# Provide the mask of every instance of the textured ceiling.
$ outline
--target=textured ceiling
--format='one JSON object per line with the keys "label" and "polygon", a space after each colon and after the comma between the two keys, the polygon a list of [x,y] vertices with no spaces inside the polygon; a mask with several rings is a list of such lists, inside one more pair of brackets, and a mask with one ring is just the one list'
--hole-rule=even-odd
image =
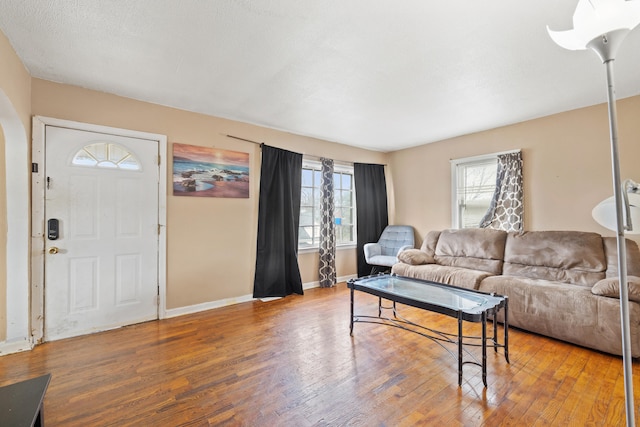
{"label": "textured ceiling", "polygon": [[[553,43],[546,32],[546,24],[557,30],[570,29],[577,0],[484,0],[433,1],[424,0],[129,0],[0,0],[0,27],[33,76],[151,102],[375,150],[392,151],[595,104],[606,102],[605,69],[593,52],[567,52]],[[631,34],[619,52],[615,67],[618,98],[640,94],[640,29]]]}

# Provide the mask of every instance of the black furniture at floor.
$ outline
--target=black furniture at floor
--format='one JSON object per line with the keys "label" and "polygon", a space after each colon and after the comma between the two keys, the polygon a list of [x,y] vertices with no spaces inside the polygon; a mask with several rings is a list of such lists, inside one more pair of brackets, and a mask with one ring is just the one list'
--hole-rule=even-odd
{"label": "black furniture at floor", "polygon": [[47,374],[42,376],[1,387],[0,388],[0,427],[44,426],[43,407],[44,396],[50,381],[51,374]]}

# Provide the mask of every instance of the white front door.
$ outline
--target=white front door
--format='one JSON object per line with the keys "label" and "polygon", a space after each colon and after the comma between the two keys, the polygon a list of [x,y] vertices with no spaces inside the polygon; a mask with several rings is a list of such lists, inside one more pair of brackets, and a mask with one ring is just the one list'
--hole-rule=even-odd
{"label": "white front door", "polygon": [[65,128],[47,125],[45,129],[45,240],[44,337],[47,341],[99,331],[158,318],[158,188],[159,182],[158,141],[154,141]]}

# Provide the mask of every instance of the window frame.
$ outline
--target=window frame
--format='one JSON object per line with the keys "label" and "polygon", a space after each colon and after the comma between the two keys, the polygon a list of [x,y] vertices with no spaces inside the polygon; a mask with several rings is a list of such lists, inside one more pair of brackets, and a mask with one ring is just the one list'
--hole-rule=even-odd
{"label": "window frame", "polygon": [[[347,174],[351,176],[352,210],[353,217],[351,226],[353,227],[353,240],[347,243],[339,243],[336,238],[336,250],[354,248],[357,246],[357,226],[356,222],[357,218],[357,210],[355,196],[354,173],[353,164],[334,161],[334,174],[337,173]],[[303,157],[302,169],[317,171],[322,171],[322,165],[320,160],[315,158]],[[319,250],[319,246],[300,246],[300,242],[298,241],[298,253],[316,252]],[[315,208],[313,204],[311,208]]]}
{"label": "window frame", "polygon": [[511,150],[475,156],[450,160],[451,170],[451,227],[454,229],[462,229],[461,218],[459,206],[458,181],[458,167],[462,165],[469,166],[486,163],[492,160],[495,160],[497,165],[498,157],[499,155],[522,152],[519,148],[515,150]]}

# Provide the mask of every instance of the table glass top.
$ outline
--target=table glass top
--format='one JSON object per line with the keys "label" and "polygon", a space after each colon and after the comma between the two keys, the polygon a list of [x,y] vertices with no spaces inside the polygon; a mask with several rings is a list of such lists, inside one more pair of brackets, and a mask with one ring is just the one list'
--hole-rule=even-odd
{"label": "table glass top", "polygon": [[499,296],[495,296],[439,284],[431,282],[425,282],[407,278],[395,276],[382,275],[378,276],[356,280],[358,286],[374,289],[398,296],[408,298],[426,303],[448,308],[458,311],[470,313],[474,313],[482,311],[499,304],[504,298]]}

